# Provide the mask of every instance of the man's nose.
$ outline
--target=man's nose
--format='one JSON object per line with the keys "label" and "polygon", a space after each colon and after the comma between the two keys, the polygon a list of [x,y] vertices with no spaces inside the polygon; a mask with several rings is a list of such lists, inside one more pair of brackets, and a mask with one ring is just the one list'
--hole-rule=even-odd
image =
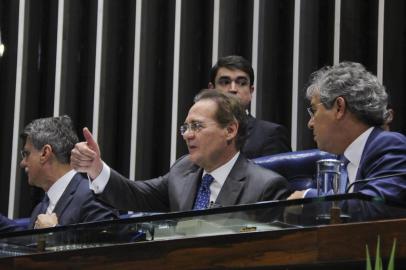
{"label": "man's nose", "polygon": [[229,93],[236,94],[237,92],[237,85],[235,81],[231,81],[230,86],[230,88],[228,90]]}
{"label": "man's nose", "polygon": [[313,118],[312,116],[309,120],[307,125],[309,129],[313,129],[314,123]]}
{"label": "man's nose", "polygon": [[20,163],[20,167],[23,168],[27,167],[26,166],[25,162],[25,158],[23,158]]}
{"label": "man's nose", "polygon": [[195,134],[194,130],[193,132],[189,127],[183,134],[183,136],[182,134],[184,140],[187,140],[193,138]]}

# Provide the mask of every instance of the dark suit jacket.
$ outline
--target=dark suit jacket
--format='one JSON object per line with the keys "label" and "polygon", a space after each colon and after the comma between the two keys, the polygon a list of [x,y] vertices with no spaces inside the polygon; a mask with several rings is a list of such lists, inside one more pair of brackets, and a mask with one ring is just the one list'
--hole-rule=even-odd
{"label": "dark suit jacket", "polygon": [[[400,133],[384,131],[379,128],[374,128],[367,141],[362,154],[359,167],[356,176],[357,180],[368,178],[388,175],[398,173],[406,172],[406,137]],[[404,202],[406,202],[406,176],[399,176],[397,177],[389,177],[364,183],[356,184],[354,186],[354,192],[360,191],[358,192],[372,196],[378,196],[386,199]],[[312,197],[318,193],[314,190],[311,190],[305,197]]]}
{"label": "dark suit jacket", "polygon": [[[362,155],[359,168],[357,172],[356,179],[363,179],[373,177],[383,176],[396,173],[406,172],[406,137],[400,133],[384,131],[379,128],[374,128],[367,141]],[[381,197],[392,200],[406,202],[406,176],[399,176],[397,177],[390,177],[372,181],[366,184],[355,185],[354,190],[368,195]]]}
{"label": "dark suit jacket", "polygon": [[[109,181],[105,188],[104,192],[100,194],[101,198],[117,209],[125,210],[165,212],[170,211],[184,211],[191,210],[193,206],[202,174],[203,169],[194,164],[189,159],[187,155],[177,160],[177,161],[166,175],[154,179],[143,181],[130,181],[113,170],[112,169]],[[252,203],[260,201],[285,199],[288,195],[287,182],[285,178],[274,172],[258,166],[240,155],[221,189],[216,201],[216,205],[227,206],[239,204]]]}
{"label": "dark suit jacket", "polygon": [[[89,188],[89,180],[79,173],[77,173],[72,179],[66,188],[56,205],[53,212],[57,214],[59,225],[64,225],[102,220],[118,218],[115,210],[113,210],[96,199],[95,195],[93,193]],[[34,209],[31,215],[30,222],[27,228],[19,226],[13,221],[6,218],[0,215],[0,232],[7,231],[14,231],[24,229],[32,229],[39,213],[40,215],[41,202]]]}
{"label": "dark suit jacket", "polygon": [[248,124],[247,131],[248,135],[244,146],[243,147],[241,152],[249,159],[286,152],[290,152],[291,150],[288,132],[284,126],[280,125],[270,122],[259,120],[249,115],[248,118]]}

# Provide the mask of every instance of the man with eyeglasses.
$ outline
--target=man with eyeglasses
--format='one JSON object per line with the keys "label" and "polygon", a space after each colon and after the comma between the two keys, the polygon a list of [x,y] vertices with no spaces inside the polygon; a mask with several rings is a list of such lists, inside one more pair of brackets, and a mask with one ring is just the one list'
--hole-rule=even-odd
{"label": "man with eyeglasses", "polygon": [[236,95],[240,100],[244,107],[248,116],[247,139],[240,152],[250,159],[262,156],[271,155],[291,151],[288,132],[284,126],[274,123],[257,119],[249,113],[252,96],[254,89],[254,72],[250,63],[244,57],[232,55],[219,58],[217,62],[210,71],[210,81],[207,87],[213,88]]}
{"label": "man with eyeglasses", "polygon": [[180,132],[188,147],[189,154],[178,159],[166,175],[151,180],[139,181],[131,181],[110,168],[101,160],[99,147],[88,130],[84,129],[85,142],[78,143],[72,151],[71,160],[72,167],[81,172],[86,172],[91,180],[91,187],[100,198],[116,208],[121,210],[162,212],[196,210],[208,208],[212,206],[225,206],[262,201],[284,199],[288,196],[287,182],[283,177],[273,171],[258,167],[239,153],[245,139],[246,125],[246,115],[239,101],[235,96],[215,90],[206,90],[195,96],[195,103],[190,109],[185,121],[180,128]]}
{"label": "man with eyeglasses", "polygon": [[[308,127],[313,130],[314,139],[319,149],[339,155],[345,164],[344,174],[349,176],[342,181],[350,192],[358,192],[368,195],[381,197],[390,200],[406,202],[406,175],[398,175],[406,172],[406,137],[400,133],[384,131],[381,127],[388,118],[387,103],[388,96],[384,87],[375,76],[366,70],[361,64],[352,62],[343,62],[331,67],[325,67],[314,73],[310,85],[307,89],[306,95],[312,104],[308,109],[310,117]],[[304,191],[296,191],[288,199],[317,196],[316,190],[312,189]],[[356,181],[373,178],[371,181]]]}
{"label": "man with eyeglasses", "polygon": [[14,231],[23,229],[27,229],[51,227],[58,225],[64,225],[117,218],[117,212],[97,200],[89,188],[88,180],[80,174],[70,168],[70,153],[78,139],[71,120],[68,116],[61,116],[59,117],[53,117],[37,119],[28,124],[21,135],[23,142],[23,148],[21,151],[22,160],[20,164],[28,176],[28,183],[32,186],[40,188],[45,192],[44,198],[33,210],[30,221],[27,227],[20,226],[12,220],[0,215],[0,232]]}

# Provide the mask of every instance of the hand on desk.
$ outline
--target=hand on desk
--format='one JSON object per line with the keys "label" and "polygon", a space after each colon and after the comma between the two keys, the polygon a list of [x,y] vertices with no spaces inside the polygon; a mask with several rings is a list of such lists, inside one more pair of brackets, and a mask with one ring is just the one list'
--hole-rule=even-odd
{"label": "hand on desk", "polygon": [[83,129],[83,134],[86,141],[84,142],[77,143],[74,148],[71,152],[71,167],[77,171],[87,173],[92,180],[96,178],[101,172],[103,168],[103,163],[100,156],[100,151],[99,147],[97,143],[92,136],[91,132],[86,128]]}
{"label": "hand on desk", "polygon": [[58,223],[58,219],[55,213],[50,213],[52,214],[41,214],[37,216],[37,221],[36,219],[34,228],[37,229],[52,227],[55,227]]}

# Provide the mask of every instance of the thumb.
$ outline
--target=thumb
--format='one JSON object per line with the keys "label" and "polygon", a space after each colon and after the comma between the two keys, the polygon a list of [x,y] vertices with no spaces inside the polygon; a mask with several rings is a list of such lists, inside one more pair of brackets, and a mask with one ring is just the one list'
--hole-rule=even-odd
{"label": "thumb", "polygon": [[57,213],[52,213],[51,216],[56,222],[57,224],[58,222],[58,218],[56,214]]}
{"label": "thumb", "polygon": [[83,134],[86,141],[90,149],[91,149],[97,153],[99,156],[100,154],[100,152],[99,147],[97,143],[94,139],[92,135],[92,134],[86,126],[83,130]]}

